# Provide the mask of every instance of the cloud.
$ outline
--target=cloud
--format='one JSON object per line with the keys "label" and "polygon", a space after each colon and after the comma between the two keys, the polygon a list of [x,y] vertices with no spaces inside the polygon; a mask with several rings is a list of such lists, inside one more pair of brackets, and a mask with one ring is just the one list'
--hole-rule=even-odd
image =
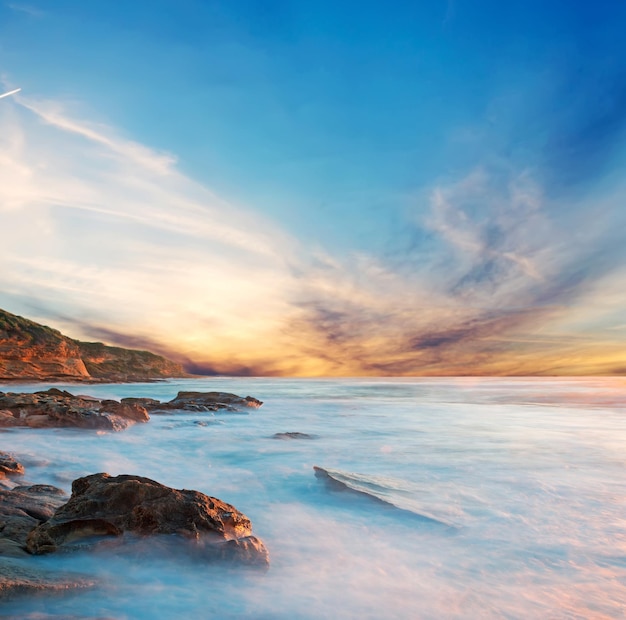
{"label": "cloud", "polygon": [[10,9],[16,12],[25,14],[32,18],[41,19],[46,15],[45,11],[33,6],[25,4],[19,3],[7,3],[6,6]]}
{"label": "cloud", "polygon": [[59,103],[21,98],[19,104],[0,108],[0,215],[5,233],[0,250],[0,306],[50,323],[73,337],[153,350],[184,363],[189,371],[212,374],[279,375],[531,374],[615,372],[624,366],[623,347],[621,310],[626,307],[623,232],[622,188],[566,200],[545,191],[541,174],[509,165],[479,166],[460,178],[432,185],[425,205],[408,214],[403,241],[385,256],[354,252],[339,256],[315,249],[251,207],[236,206],[180,172],[175,157],[130,140],[105,125],[83,120]]}
{"label": "cloud", "polygon": [[288,262],[295,259],[295,240],[268,219],[224,201],[176,170],[174,158],[122,138],[106,127],[69,118],[56,103],[25,101],[23,106],[0,110],[0,196],[0,213],[4,230],[10,230],[0,249],[0,284],[5,294],[32,298],[55,313],[74,317],[72,332],[84,338],[86,324],[97,325],[176,348],[183,354],[205,349],[217,350],[224,355],[243,346],[244,342],[268,342],[278,316],[288,311],[286,299],[291,278]]}
{"label": "cloud", "polygon": [[[600,225],[587,210],[588,203],[571,204],[570,219],[561,220],[562,205],[546,197],[530,172],[512,173],[479,169],[456,182],[435,187],[431,194],[429,215],[415,220],[415,227],[430,230],[439,244],[430,242],[431,254],[408,255],[399,247],[397,261],[378,263],[371,257],[360,257],[345,265],[329,259],[308,276],[308,292],[301,305],[302,314],[292,329],[305,334],[312,351],[323,351],[333,374],[546,374],[611,372],[619,358],[620,344],[604,340],[596,329],[578,329],[569,319],[582,308],[588,322],[603,308],[604,316],[626,306],[623,248],[619,250],[614,227],[620,216],[613,213]],[[601,199],[612,212],[621,202],[621,191]],[[570,321],[570,332],[561,328]]]}

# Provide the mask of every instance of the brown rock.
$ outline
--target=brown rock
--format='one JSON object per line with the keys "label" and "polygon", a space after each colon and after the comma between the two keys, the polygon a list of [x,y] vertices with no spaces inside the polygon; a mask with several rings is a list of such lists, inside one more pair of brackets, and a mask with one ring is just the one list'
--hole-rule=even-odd
{"label": "brown rock", "polygon": [[139,381],[188,376],[179,364],[150,352],[108,346],[102,343],[88,343],[74,340],[51,328],[0,309],[0,380],[37,380],[108,381]]}
{"label": "brown rock", "polygon": [[[18,421],[10,410],[6,409],[2,409],[0,412],[0,427],[6,427],[13,426],[17,425]],[[2,392],[1,395],[5,395]]]}
{"label": "brown rock", "polygon": [[24,424],[30,428],[43,428],[51,426],[51,420],[49,416],[44,414],[38,415],[31,415],[27,416],[24,420]]}
{"label": "brown rock", "polygon": [[250,396],[243,398],[235,394],[220,392],[194,392],[180,391],[174,399],[166,403],[162,403],[154,407],[163,410],[207,411],[216,411],[222,409],[233,411],[243,408],[259,408],[263,403],[259,400]]}
{"label": "brown rock", "polygon": [[152,398],[142,397],[128,397],[120,399],[122,404],[136,404],[141,406],[145,408],[155,407],[161,405],[160,401]]}
{"label": "brown rock", "polygon": [[101,403],[102,409],[109,413],[138,422],[146,422],[150,419],[146,408],[139,403],[119,402],[112,400],[103,400]]}
{"label": "brown rock", "polygon": [[178,535],[189,542],[191,552],[205,559],[223,559],[258,565],[268,565],[268,553],[262,542],[251,534],[251,525],[249,519],[232,506],[215,498],[190,490],[176,490],[144,477],[129,475],[112,477],[105,473],[100,473],[74,480],[71,499],[56,511],[53,517],[30,532],[27,542],[28,552],[36,554],[48,553],[63,549],[71,549],[74,543],[93,536],[156,535]]}
{"label": "brown rock", "polygon": [[10,455],[4,452],[0,452],[0,476],[9,475],[24,474],[24,467]]}
{"label": "brown rock", "polygon": [[136,422],[145,422],[150,419],[145,408],[135,403],[121,403],[111,400],[100,401],[91,397],[86,399],[55,388],[33,393],[0,393],[0,410],[7,412],[0,417],[0,426],[25,426],[33,428],[60,427],[73,427],[119,431]]}
{"label": "brown rock", "polygon": [[55,510],[65,503],[67,496],[61,489],[47,485],[32,485],[30,486],[18,486],[11,490],[0,490],[0,555],[6,555],[16,557],[25,556],[26,538],[30,531],[35,527],[52,516]]}

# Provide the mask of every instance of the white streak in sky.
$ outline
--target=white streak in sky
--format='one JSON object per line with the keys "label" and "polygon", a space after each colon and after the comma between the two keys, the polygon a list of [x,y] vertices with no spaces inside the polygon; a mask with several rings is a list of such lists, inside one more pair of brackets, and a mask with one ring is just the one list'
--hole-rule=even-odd
{"label": "white streak in sky", "polygon": [[0,94],[0,99],[4,98],[17,93],[21,91],[21,88],[18,88],[3,94],[1,96]]}

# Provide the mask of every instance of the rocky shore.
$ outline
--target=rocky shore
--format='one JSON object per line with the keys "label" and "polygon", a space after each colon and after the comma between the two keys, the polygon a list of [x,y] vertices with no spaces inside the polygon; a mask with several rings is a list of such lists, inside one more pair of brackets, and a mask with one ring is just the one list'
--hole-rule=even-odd
{"label": "rocky shore", "polygon": [[[28,594],[50,594],[99,586],[97,580],[86,575],[45,571],[27,560],[35,555],[84,551],[97,553],[102,549],[134,554],[162,549],[168,553],[185,554],[197,560],[260,567],[268,567],[269,555],[264,543],[253,534],[250,520],[233,506],[195,490],[173,489],[143,476],[98,473],[74,479],[70,497],[61,489],[50,485],[21,483],[26,471],[15,455],[0,452],[0,601]],[[214,412],[222,410],[230,412],[261,407],[261,400],[222,392],[181,392],[171,401],[163,402],[146,398],[126,398],[119,401],[103,400],[54,388],[34,393],[0,393],[0,427],[52,428],[67,427],[120,431],[132,424],[149,422],[150,413]]]}
{"label": "rocky shore", "polygon": [[34,428],[68,427],[120,431],[137,422],[142,423],[148,422],[150,418],[149,413],[198,412],[213,412],[223,410],[234,412],[239,410],[260,407],[262,402],[250,396],[243,398],[234,394],[219,392],[179,392],[175,398],[167,402],[162,402],[149,398],[125,398],[120,401],[106,399],[102,400],[87,395],[74,395],[68,391],[51,388],[47,390],[30,393],[8,393],[0,392],[0,428],[20,426]]}

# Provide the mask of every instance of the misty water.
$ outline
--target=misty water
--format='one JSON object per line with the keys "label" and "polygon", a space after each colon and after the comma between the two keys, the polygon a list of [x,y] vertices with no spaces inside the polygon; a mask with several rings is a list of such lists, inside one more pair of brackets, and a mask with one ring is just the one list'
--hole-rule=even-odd
{"label": "misty water", "polygon": [[[23,560],[31,565],[97,575],[102,585],[94,590],[44,597],[17,599],[0,607],[0,614],[20,617],[33,613],[119,618],[240,618],[244,619],[395,618],[451,619],[464,618],[622,618],[626,613],[626,382],[622,379],[494,379],[324,380],[215,378],[148,384],[64,386],[72,392],[110,398],[141,396],[169,400],[181,389],[230,391],[263,399],[264,407],[242,413],[183,413],[152,416],[152,420],[117,434],[68,429],[44,430],[18,429],[0,433],[0,450],[11,452],[25,465],[27,482],[53,484],[69,491],[74,478],[97,472],[139,474],[176,488],[195,489],[233,504],[251,519],[254,531],[269,547],[272,564],[267,572],[203,564],[186,558],[164,556],[162,550],[142,555],[99,552],[42,556]],[[386,501],[332,489],[314,473],[314,465],[330,470],[343,480]],[[274,439],[279,432],[309,433],[314,439]],[[35,391],[42,386],[0,386],[3,391]]]}

